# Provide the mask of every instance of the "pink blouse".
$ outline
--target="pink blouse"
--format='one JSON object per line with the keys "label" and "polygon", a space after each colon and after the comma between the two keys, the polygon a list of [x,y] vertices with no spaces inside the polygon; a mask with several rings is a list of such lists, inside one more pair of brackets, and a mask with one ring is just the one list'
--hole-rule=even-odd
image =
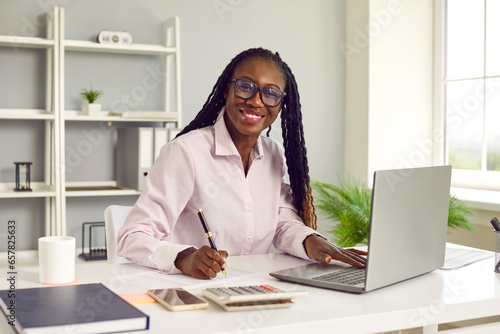
{"label": "pink blouse", "polygon": [[245,175],[241,158],[228,132],[223,117],[223,109],[214,125],[189,132],[165,145],[147,176],[146,187],[128,216],[118,235],[118,254],[142,265],[159,269],[169,273],[179,273],[174,263],[178,253],[190,247],[199,247],[209,244],[197,214],[197,209],[203,209],[218,249],[227,251],[229,255],[268,253],[272,242],[276,249],[308,260],[303,244],[304,238],[316,232],[304,225],[293,206],[290,188],[283,180],[286,170],[282,147],[274,140],[261,136],[251,152],[248,171]]}

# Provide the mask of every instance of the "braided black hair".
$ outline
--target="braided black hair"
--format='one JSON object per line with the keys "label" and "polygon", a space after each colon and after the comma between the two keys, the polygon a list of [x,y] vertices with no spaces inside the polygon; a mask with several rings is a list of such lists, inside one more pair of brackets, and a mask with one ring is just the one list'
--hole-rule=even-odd
{"label": "braided black hair", "polygon": [[309,170],[303,130],[300,99],[297,84],[291,70],[278,54],[262,48],[253,48],[242,52],[232,59],[219,77],[202,109],[196,116],[177,136],[180,136],[193,130],[205,127],[214,124],[222,107],[227,103],[224,94],[226,88],[238,66],[249,59],[260,58],[273,62],[281,71],[285,79],[285,90],[286,94],[283,100],[281,110],[281,122],[283,143],[293,197],[293,203],[304,223],[315,230],[317,218],[315,211],[309,177]]}

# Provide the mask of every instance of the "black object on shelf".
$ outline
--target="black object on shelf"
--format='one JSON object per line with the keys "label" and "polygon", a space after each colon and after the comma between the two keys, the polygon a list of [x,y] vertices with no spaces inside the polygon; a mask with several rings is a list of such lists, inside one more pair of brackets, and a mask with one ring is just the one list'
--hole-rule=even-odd
{"label": "black object on shelf", "polygon": [[14,190],[17,191],[32,191],[31,186],[31,175],[30,168],[32,164],[32,162],[14,162],[15,166],[15,186]]}
{"label": "black object on shelf", "polygon": [[[93,230],[95,229],[104,228],[104,236],[105,237],[105,222],[84,222],[82,225],[82,252],[79,256],[87,261],[94,260],[107,260],[107,250],[106,239],[104,238],[105,246],[103,247],[97,247],[93,246]],[[87,233],[88,235],[88,253],[85,253],[85,242]],[[94,231],[94,233],[94,238],[96,235]]]}

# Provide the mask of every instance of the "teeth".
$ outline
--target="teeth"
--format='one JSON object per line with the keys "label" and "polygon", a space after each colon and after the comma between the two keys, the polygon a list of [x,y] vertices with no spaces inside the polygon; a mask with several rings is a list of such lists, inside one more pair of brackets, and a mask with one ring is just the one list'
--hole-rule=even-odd
{"label": "teeth", "polygon": [[251,118],[256,119],[262,118],[262,116],[253,114],[250,114],[246,112],[243,112],[246,116]]}

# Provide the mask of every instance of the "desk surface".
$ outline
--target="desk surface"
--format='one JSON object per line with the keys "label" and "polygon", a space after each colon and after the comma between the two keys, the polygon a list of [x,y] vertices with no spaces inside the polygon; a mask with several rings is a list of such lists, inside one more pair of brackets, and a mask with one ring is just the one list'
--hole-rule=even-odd
{"label": "desk surface", "polygon": [[[151,317],[150,330],[142,333],[184,332],[189,333],[273,333],[280,332],[295,333],[313,331],[320,333],[332,328],[339,333],[371,333],[418,327],[491,316],[500,314],[500,274],[495,274],[493,256],[456,270],[438,270],[416,278],[361,295],[341,292],[283,282],[269,276],[269,272],[302,264],[308,262],[285,254],[262,254],[228,257],[228,278],[219,277],[208,281],[197,280],[183,275],[166,275],[131,264],[108,265],[105,261],[84,262],[77,259],[76,276],[81,283],[101,282],[118,294],[144,292],[148,289],[181,286],[193,293],[201,296],[201,289],[209,286],[270,284],[285,290],[307,290],[308,296],[294,299],[295,305],[288,309],[260,310],[237,312],[226,312],[210,301],[209,309],[183,312],[170,312],[157,303],[136,306]],[[35,260],[17,260],[17,289],[41,286],[38,282],[38,267]],[[0,282],[0,289],[7,289],[8,282],[4,278]],[[2,320],[0,332],[4,333],[8,325]],[[0,266],[5,276],[8,270],[4,261]]]}

